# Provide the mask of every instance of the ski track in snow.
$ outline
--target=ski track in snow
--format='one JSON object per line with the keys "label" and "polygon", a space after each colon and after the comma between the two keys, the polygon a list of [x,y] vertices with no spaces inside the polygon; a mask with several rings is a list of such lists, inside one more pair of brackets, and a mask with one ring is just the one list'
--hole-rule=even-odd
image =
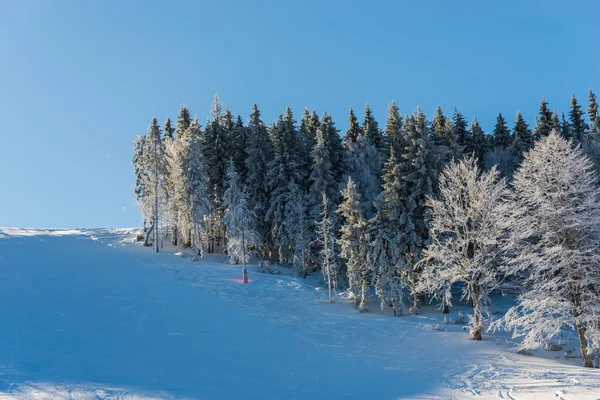
{"label": "ski track in snow", "polygon": [[[285,275],[260,275],[254,266],[249,268],[251,282],[247,285],[240,284],[241,267],[225,264],[223,255],[209,255],[199,262],[190,262],[187,255],[176,256],[172,247],[158,254],[131,242],[132,229],[48,230],[0,228],[0,267],[10,267],[16,260],[3,256],[2,249],[14,242],[35,247],[35,242],[53,239],[94,241],[97,246],[108,246],[107,252],[120,252],[126,259],[138,259],[143,266],[166,271],[173,282],[194,289],[244,312],[252,319],[276,328],[279,334],[288,335],[307,344],[302,350],[310,353],[297,355],[301,359],[330,354],[360,370],[378,370],[398,380],[388,384],[415,387],[392,397],[388,397],[391,391],[366,383],[364,391],[341,391],[315,396],[310,387],[289,388],[294,394],[273,392],[271,398],[360,398],[427,398],[528,399],[549,398],[572,399],[600,399],[600,371],[581,368],[560,360],[519,355],[514,352],[514,345],[505,334],[488,334],[483,342],[468,341],[466,332],[456,325],[443,325],[445,332],[430,327],[443,321],[438,312],[425,312],[421,315],[395,318],[377,313],[358,314],[347,301],[338,300],[335,304],[326,304],[324,287],[319,285],[321,276],[300,279]],[[0,330],[0,399],[157,399],[188,398],[189,393],[181,393],[176,390],[147,390],[89,383],[42,382],[38,365],[3,365],[2,350],[19,344],[6,343]],[[132,286],[145,283],[131,282],[132,292],[114,290],[114,294],[104,293],[104,300],[117,303],[121,311],[129,314],[140,327],[145,327],[155,319],[168,318],[171,314],[168,308],[152,310],[151,315],[137,313],[140,299]],[[234,385],[265,385],[260,375],[246,377],[224,372],[227,381]],[[236,364],[242,344],[229,343],[221,352],[228,362]],[[195,330],[206,335],[219,336],[233,328],[226,326],[213,326],[209,323]],[[174,326],[164,328],[164,336],[173,340],[191,340]],[[77,326],[78,322],[66,313],[56,312],[57,326]],[[0,284],[28,285],[19,272],[9,278],[0,276]],[[190,398],[219,398],[218,386],[202,394],[192,393]],[[43,344],[43,340],[33,331],[24,331],[25,340]],[[290,368],[290,382],[302,381],[304,373]],[[132,274],[123,264],[123,279],[133,279],[138,271]],[[81,266],[88,265],[88,258],[95,255],[79,255]],[[255,346],[270,349],[268,337],[265,342],[254,342]],[[349,383],[364,377],[350,375],[346,378]],[[39,351],[57,351],[40,347]],[[71,362],[77,366],[77,356]]]}

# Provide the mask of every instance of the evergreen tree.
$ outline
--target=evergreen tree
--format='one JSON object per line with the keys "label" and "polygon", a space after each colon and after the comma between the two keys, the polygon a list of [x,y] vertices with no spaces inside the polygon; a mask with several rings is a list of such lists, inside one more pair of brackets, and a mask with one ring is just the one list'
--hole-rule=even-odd
{"label": "evergreen tree", "polygon": [[171,121],[169,117],[166,118],[164,125],[163,130],[165,137],[165,139],[172,140],[173,140],[174,136],[175,128],[172,127]]}
{"label": "evergreen tree", "polygon": [[238,115],[234,124],[230,140],[232,151],[232,156],[241,182],[245,183],[247,179],[248,173],[245,163],[248,156],[248,129],[244,125],[242,117]]}
{"label": "evergreen tree", "polygon": [[487,143],[486,136],[480,126],[476,118],[474,118],[470,128],[472,139],[472,152],[476,158],[482,162],[487,149]]}
{"label": "evergreen tree", "polygon": [[589,93],[589,102],[587,112],[589,117],[590,123],[590,127],[591,131],[600,129],[600,120],[599,116],[597,98],[590,88]]}
{"label": "evergreen tree", "polygon": [[403,120],[395,101],[392,101],[388,109],[388,115],[386,123],[386,137],[388,141],[388,147],[390,146],[394,148],[394,152],[397,156],[401,154],[402,140],[402,124]]}
{"label": "evergreen tree", "polygon": [[333,176],[338,187],[346,170],[346,167],[344,161],[344,147],[338,130],[335,126],[330,114],[324,113],[320,126],[325,132],[327,136],[327,146],[329,150],[331,159]]}
{"label": "evergreen tree", "polygon": [[497,118],[497,122],[494,129],[493,133],[494,141],[494,146],[500,148],[505,149],[509,147],[511,143],[511,136],[510,131],[507,126],[506,121],[500,112]]}
{"label": "evergreen tree", "polygon": [[309,211],[309,217],[313,220],[317,221],[322,213],[321,207],[323,193],[333,204],[337,203],[338,197],[338,183],[335,179],[331,151],[328,142],[330,139],[329,131],[332,123],[331,118],[325,113],[321,125],[317,131],[316,142],[315,146],[312,152],[312,166],[311,171],[308,203]]}
{"label": "evergreen tree", "polygon": [[134,192],[136,197],[136,201],[140,210],[142,213],[144,221],[144,233],[146,230],[146,214],[143,209],[143,205],[147,203],[146,199],[148,195],[148,192],[146,186],[147,180],[145,166],[144,162],[145,158],[144,152],[145,148],[145,135],[138,134],[133,142],[134,154],[132,162],[136,179],[134,187]]}
{"label": "evergreen tree", "polygon": [[460,146],[468,152],[472,147],[471,139],[470,134],[467,128],[467,122],[462,114],[454,107],[453,124],[453,128],[454,136],[458,145]]}
{"label": "evergreen tree", "polygon": [[538,117],[536,117],[536,125],[533,132],[534,136],[534,140],[538,140],[543,137],[546,137],[550,132],[552,128],[552,112],[548,108],[548,103],[546,102],[543,96],[539,108]]}
{"label": "evergreen tree", "polygon": [[371,110],[367,104],[365,107],[365,115],[363,125],[363,132],[369,143],[375,145],[375,146],[384,158],[387,151],[385,146],[385,142],[384,137],[379,127],[377,122],[373,116]]}
{"label": "evergreen tree", "polygon": [[286,206],[286,210],[285,230],[292,243],[293,251],[293,257],[294,275],[305,278],[309,270],[309,264],[310,258],[309,249],[311,237],[311,230],[313,226],[310,222],[307,216],[304,192],[295,182],[290,183],[289,197],[289,201]]}
{"label": "evergreen tree", "polygon": [[513,141],[511,147],[512,152],[515,154],[515,160],[516,164],[519,164],[523,158],[523,155],[533,147],[533,136],[530,130],[528,125],[523,118],[521,112],[518,110],[515,123],[513,130]]}
{"label": "evergreen tree", "polygon": [[342,216],[343,222],[340,230],[341,236],[338,242],[339,244],[341,257],[346,260],[349,289],[356,308],[361,312],[367,312],[366,301],[366,293],[369,283],[370,272],[367,261],[367,255],[368,245],[365,237],[366,233],[367,223],[361,212],[361,198],[351,177],[349,177],[346,187],[342,192],[343,201],[338,208],[337,212]]}
{"label": "evergreen tree", "polygon": [[187,130],[190,125],[192,121],[189,110],[188,111],[187,107],[182,105],[179,111],[178,118],[176,125],[176,135],[182,134]]}
{"label": "evergreen tree", "polygon": [[333,293],[337,287],[337,278],[339,267],[337,255],[338,253],[336,244],[335,227],[336,224],[332,215],[332,207],[328,197],[323,191],[322,198],[322,203],[320,208],[322,211],[320,220],[318,224],[317,231],[321,250],[320,255],[321,267],[323,275],[328,287],[328,298],[329,302],[334,302]]}
{"label": "evergreen tree", "polygon": [[360,126],[354,113],[352,108],[350,108],[349,119],[348,117],[349,126],[345,134],[344,139],[344,143],[347,148],[351,142],[352,143],[355,142],[361,134],[363,134],[362,128]]}
{"label": "evergreen tree", "polygon": [[583,118],[583,112],[574,95],[571,95],[571,107],[569,113],[570,124],[571,130],[571,134],[574,141],[578,143],[582,140],[586,131],[588,127]]}
{"label": "evergreen tree", "polygon": [[265,219],[269,205],[269,187],[267,178],[272,157],[273,150],[271,145],[267,128],[261,119],[260,112],[257,105],[254,104],[253,109],[248,126],[248,140],[247,151],[248,155],[245,161],[245,168],[247,171],[246,185],[253,211],[256,216],[257,228],[260,238],[262,254],[265,255],[270,239],[270,235],[269,226]]}
{"label": "evergreen tree", "polygon": [[346,174],[351,177],[356,186],[356,190],[360,194],[361,202],[361,211],[366,218],[372,217],[374,213],[374,202],[381,190],[380,177],[381,165],[380,156],[375,146],[368,143],[364,135],[360,134],[356,141],[347,144],[347,149],[345,153],[345,164],[347,168]]}
{"label": "evergreen tree", "polygon": [[249,204],[248,196],[239,178],[233,159],[230,159],[227,170],[226,187],[224,194],[222,207],[224,211],[223,218],[224,224],[226,228],[227,244],[227,253],[231,264],[243,263],[245,268],[255,254],[259,243],[259,235],[255,228],[255,217]]}
{"label": "evergreen tree", "polygon": [[270,128],[270,136],[274,155],[269,167],[267,176],[270,193],[270,201],[266,216],[266,220],[271,224],[271,237],[278,250],[280,263],[288,263],[291,257],[289,253],[293,242],[285,228],[286,226],[288,204],[290,197],[290,184],[293,182],[300,186],[304,186],[303,179],[304,174],[301,167],[301,160],[297,153],[297,134],[292,113],[288,106],[285,117],[280,116],[275,124]]}
{"label": "evergreen tree", "polygon": [[571,127],[569,123],[566,119],[564,113],[562,113],[561,121],[560,126],[560,132],[563,138],[567,140],[571,139],[572,137]]}
{"label": "evergreen tree", "polygon": [[554,110],[553,109],[551,120],[550,127],[551,125],[551,130],[556,130],[554,131],[560,132],[561,130],[561,123],[558,116],[557,112]]}

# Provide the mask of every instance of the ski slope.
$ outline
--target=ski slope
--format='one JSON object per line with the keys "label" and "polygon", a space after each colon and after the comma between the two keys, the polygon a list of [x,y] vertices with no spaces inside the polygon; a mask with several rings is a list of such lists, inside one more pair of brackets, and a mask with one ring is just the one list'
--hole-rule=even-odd
{"label": "ski slope", "polygon": [[[444,399],[448,398],[499,399],[600,399],[600,371],[579,367],[581,359],[564,359],[563,352],[540,351],[531,356],[515,354],[516,343],[505,333],[486,334],[483,342],[472,342],[461,325],[443,324],[443,317],[432,306],[420,315],[394,318],[375,312],[359,315],[348,302],[324,303],[325,294],[317,276],[304,280],[285,275],[260,275],[253,266],[249,270],[251,282],[247,285],[240,284],[240,267],[225,264],[221,256],[213,255],[194,263],[166,248],[158,254],[131,242],[132,230],[45,230],[0,228],[0,399],[335,399],[339,398],[374,399]],[[456,312],[467,307],[455,307],[450,317],[456,317]]]}

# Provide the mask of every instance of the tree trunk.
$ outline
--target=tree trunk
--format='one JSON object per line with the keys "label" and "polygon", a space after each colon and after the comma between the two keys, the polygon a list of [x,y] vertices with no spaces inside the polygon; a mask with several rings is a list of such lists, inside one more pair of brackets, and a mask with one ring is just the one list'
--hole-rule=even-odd
{"label": "tree trunk", "polygon": [[449,308],[448,304],[444,303],[442,309],[442,313],[445,314],[449,314]]}
{"label": "tree trunk", "polygon": [[148,230],[147,230],[145,235],[144,246],[148,247],[150,246],[149,241],[150,236],[153,231],[154,227],[154,223],[152,223],[152,224]]}
{"label": "tree trunk", "polygon": [[576,326],[579,338],[580,346],[584,367],[593,368],[593,363],[591,355],[588,352],[588,344],[586,336],[586,327],[579,323],[576,323]]}
{"label": "tree trunk", "polygon": [[178,230],[176,225],[173,225],[172,230],[172,242],[174,246],[177,246],[178,244]]}
{"label": "tree trunk", "polygon": [[470,332],[471,339],[478,341],[482,340],[482,329],[483,331],[482,314],[480,297],[479,295],[480,291],[477,286],[474,291],[475,291],[472,301],[473,308],[474,314],[474,325],[471,327]]}
{"label": "tree trunk", "polygon": [[361,288],[360,301],[358,308],[359,312],[363,313],[368,311],[366,305],[366,294],[367,286],[364,280],[361,284]]}

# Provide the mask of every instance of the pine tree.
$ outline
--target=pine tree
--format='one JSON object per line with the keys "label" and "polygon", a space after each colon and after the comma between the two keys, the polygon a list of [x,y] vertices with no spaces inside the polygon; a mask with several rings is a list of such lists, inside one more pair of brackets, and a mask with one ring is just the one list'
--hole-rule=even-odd
{"label": "pine tree", "polygon": [[587,111],[590,121],[590,128],[593,132],[593,130],[600,130],[600,119],[598,109],[597,97],[590,88],[589,93],[589,103]]}
{"label": "pine tree", "polygon": [[583,118],[583,112],[574,95],[571,95],[571,106],[569,114],[571,133],[573,139],[577,144],[582,140],[585,134],[588,127]]}
{"label": "pine tree", "polygon": [[178,135],[182,134],[187,130],[190,125],[192,121],[192,119],[190,115],[190,113],[186,106],[181,106],[180,111],[179,109],[178,119],[176,125],[176,135]]}
{"label": "pine tree", "polygon": [[361,198],[351,177],[349,177],[346,187],[342,192],[343,201],[340,205],[337,211],[341,216],[343,220],[340,230],[341,236],[338,241],[340,249],[340,255],[346,261],[349,286],[349,291],[351,294],[356,308],[361,312],[367,312],[366,301],[366,293],[369,283],[370,272],[367,261],[368,244],[366,240],[366,233],[367,223],[361,212]]}
{"label": "pine tree", "polygon": [[255,217],[249,204],[248,195],[240,181],[233,159],[230,159],[227,170],[226,187],[223,198],[223,221],[226,228],[227,246],[227,253],[231,264],[243,263],[245,269],[247,264],[256,253],[256,249],[259,243],[259,235],[255,228]]}
{"label": "pine tree", "polygon": [[269,172],[269,166],[271,162],[273,150],[270,141],[267,129],[261,118],[258,106],[254,104],[253,109],[248,126],[248,142],[247,151],[248,155],[245,161],[245,168],[247,172],[246,184],[250,200],[256,219],[261,245],[261,253],[265,256],[270,240],[270,235],[269,226],[265,219],[269,205],[269,189],[267,176]]}
{"label": "pine tree", "polygon": [[344,139],[344,143],[347,148],[351,142],[352,143],[355,142],[361,134],[363,134],[362,128],[360,126],[354,113],[352,108],[350,108],[349,116],[348,120],[349,122],[349,126],[345,134]]}
{"label": "pine tree", "polygon": [[486,136],[480,126],[476,118],[474,118],[470,128],[472,139],[472,152],[479,161],[482,162],[484,158],[485,154],[487,150],[487,143]]}
{"label": "pine tree", "polygon": [[324,130],[327,137],[326,140],[327,147],[329,151],[331,160],[333,177],[338,187],[346,169],[344,162],[344,148],[339,132],[335,126],[330,114],[324,113],[322,120],[320,124],[319,128]]}
{"label": "pine tree", "polygon": [[520,348],[530,349],[542,346],[560,334],[562,328],[573,328],[578,334],[584,367],[593,367],[591,354],[598,349],[589,348],[598,344],[598,316],[600,312],[600,255],[597,250],[599,245],[600,227],[597,216],[600,211],[600,198],[592,163],[579,149],[553,132],[548,136],[540,140],[528,154],[514,177],[515,199],[513,203],[511,226],[511,239],[506,249],[513,257],[506,273],[513,275],[526,273],[527,279],[523,291],[518,297],[518,304],[507,312],[503,319],[504,326],[513,331],[513,336],[525,338]]}
{"label": "pine tree", "polygon": [[408,197],[405,184],[402,180],[398,158],[391,147],[391,152],[385,167],[383,190],[376,200],[377,214],[369,221],[367,230],[368,250],[367,255],[374,279],[375,291],[380,300],[382,309],[391,304],[394,316],[399,316],[404,313],[403,296],[403,290],[407,285],[407,273],[408,267],[404,255],[408,250],[407,240],[416,237],[413,224],[404,211],[405,207],[404,202]]}
{"label": "pine tree", "polygon": [[385,144],[385,140],[383,135],[379,127],[377,122],[373,116],[371,110],[367,104],[365,107],[365,115],[363,125],[363,133],[367,139],[369,143],[375,145],[381,155],[385,158],[387,150]]}
{"label": "pine tree", "polygon": [[324,191],[322,194],[322,203],[320,208],[322,212],[317,228],[318,237],[321,250],[320,255],[321,269],[328,288],[328,298],[329,302],[334,302],[333,293],[337,287],[337,278],[339,266],[337,256],[338,253],[336,244],[335,227],[336,224],[332,215],[332,207],[327,195]]}
{"label": "pine tree", "polygon": [[144,161],[147,181],[145,185],[149,192],[148,200],[151,198],[152,206],[146,208],[152,210],[151,219],[152,225],[147,234],[147,239],[152,230],[154,233],[154,251],[159,253],[159,229],[158,225],[161,218],[161,207],[164,203],[166,184],[166,176],[167,170],[165,153],[160,126],[159,126],[156,118],[153,118],[150,125],[146,136],[144,154],[145,154]]}
{"label": "pine tree", "polygon": [[297,134],[292,111],[288,108],[284,117],[280,115],[276,123],[270,129],[270,136],[274,155],[269,165],[267,176],[270,198],[269,206],[266,215],[266,220],[270,223],[271,237],[278,250],[280,263],[289,263],[290,256],[289,251],[293,243],[286,230],[287,210],[287,204],[290,198],[290,185],[292,181],[303,188],[303,172],[301,166],[301,160],[297,153]]}
{"label": "pine tree", "polygon": [[374,213],[374,202],[381,191],[380,175],[381,167],[380,156],[375,146],[368,143],[364,135],[360,134],[356,141],[347,144],[347,149],[345,153],[345,164],[347,168],[347,175],[351,177],[356,186],[356,190],[360,194],[361,202],[361,211],[366,218],[372,217]]}
{"label": "pine tree", "polygon": [[511,147],[512,152],[515,154],[515,161],[518,165],[523,158],[523,155],[533,147],[533,136],[530,130],[528,125],[523,118],[521,112],[518,110],[515,123],[513,130],[513,141]]}
{"label": "pine tree", "polygon": [[498,266],[504,253],[502,247],[508,226],[509,192],[505,180],[499,180],[499,172],[494,167],[487,173],[481,173],[473,156],[445,167],[440,178],[440,194],[438,199],[430,198],[427,203],[432,211],[431,226],[432,243],[425,249],[420,263],[423,269],[418,289],[441,298],[443,307],[451,307],[451,285],[457,282],[462,282],[464,286],[461,300],[468,301],[473,305],[473,316],[470,320],[471,329],[470,333],[473,340],[482,340],[483,320],[490,302],[489,295],[502,281]]}
{"label": "pine tree", "polygon": [[197,119],[194,119],[183,139],[188,143],[185,147],[187,154],[184,161],[185,165],[183,170],[184,186],[186,197],[186,205],[193,229],[193,236],[192,241],[194,249],[194,256],[193,260],[202,255],[201,237],[206,228],[205,219],[209,214],[212,206],[208,195],[208,186],[209,180],[204,160],[203,149],[200,133],[200,127]]}
{"label": "pine tree", "polygon": [[506,149],[510,146],[511,142],[511,136],[510,131],[507,126],[506,121],[500,112],[497,118],[497,122],[494,129],[493,133],[494,141],[494,146],[499,148]]}
{"label": "pine tree", "polygon": [[169,117],[166,118],[164,125],[163,130],[165,137],[165,139],[172,140],[173,140],[174,136],[175,128],[172,127],[171,121]]}
{"label": "pine tree", "polygon": [[564,113],[562,113],[560,128],[560,131],[563,138],[567,140],[571,139],[572,137],[571,127],[569,123],[566,119]]}
{"label": "pine tree", "polygon": [[393,147],[396,155],[401,154],[402,140],[402,124],[403,120],[395,101],[392,101],[388,109],[388,116],[386,122],[386,127],[385,131],[388,142],[388,147]]}
{"label": "pine tree", "polygon": [[453,124],[453,130],[454,136],[458,145],[468,152],[472,149],[471,137],[469,132],[467,128],[467,122],[462,114],[454,107]]}
{"label": "pine tree", "polygon": [[539,108],[538,117],[536,117],[536,125],[533,132],[534,140],[539,140],[540,138],[548,136],[552,128],[552,112],[548,108],[548,103],[546,102],[543,96]]}

